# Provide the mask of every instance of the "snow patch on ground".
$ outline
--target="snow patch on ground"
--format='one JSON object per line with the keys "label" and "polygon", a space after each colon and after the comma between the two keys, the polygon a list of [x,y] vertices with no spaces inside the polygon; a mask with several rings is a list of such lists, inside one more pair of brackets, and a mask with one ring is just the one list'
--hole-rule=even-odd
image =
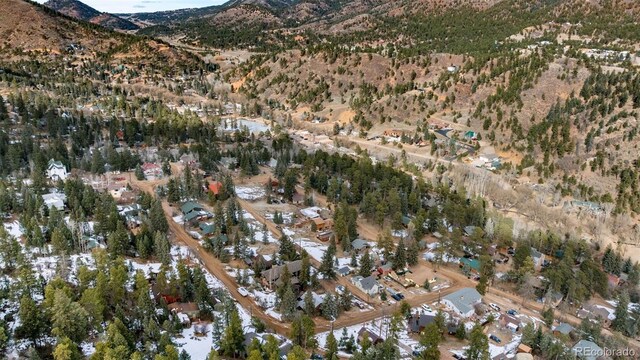
{"label": "snow patch on ground", "polygon": [[246,200],[253,201],[262,198],[266,195],[265,189],[261,187],[237,186],[235,188],[236,196],[241,199]]}

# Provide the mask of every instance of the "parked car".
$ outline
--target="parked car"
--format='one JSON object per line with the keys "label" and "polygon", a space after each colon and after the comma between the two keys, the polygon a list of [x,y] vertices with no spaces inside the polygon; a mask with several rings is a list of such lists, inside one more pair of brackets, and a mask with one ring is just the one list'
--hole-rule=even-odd
{"label": "parked car", "polygon": [[489,306],[494,309],[494,310],[499,312],[500,310],[501,312],[501,308],[497,305],[494,303],[490,303]]}
{"label": "parked car", "polygon": [[501,343],[501,339],[496,336],[492,334],[488,337],[492,340],[497,343]]}
{"label": "parked car", "polygon": [[518,313],[515,309],[511,309],[506,312],[506,313],[513,316],[517,315]]}
{"label": "parked car", "polygon": [[240,287],[237,289],[241,296],[245,297],[249,295],[249,293],[244,287]]}
{"label": "parked car", "polygon": [[422,309],[423,309],[428,312],[432,312],[433,311],[430,307],[430,306],[426,304],[423,304],[421,305]]}
{"label": "parked car", "polygon": [[337,287],[336,285],[335,291],[336,289],[336,293],[341,294],[345,291],[345,287],[342,285],[338,285]]}

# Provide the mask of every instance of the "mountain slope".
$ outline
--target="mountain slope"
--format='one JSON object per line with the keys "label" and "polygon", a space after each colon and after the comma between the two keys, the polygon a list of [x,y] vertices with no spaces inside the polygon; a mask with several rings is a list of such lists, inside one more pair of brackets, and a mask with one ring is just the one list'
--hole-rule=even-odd
{"label": "mountain slope", "polygon": [[77,0],[49,0],[44,5],[65,15],[81,20],[89,22],[113,29],[124,30],[135,30],[139,28],[137,25],[130,21],[108,13],[102,13],[91,7]]}
{"label": "mountain slope", "polygon": [[50,9],[42,5],[22,0],[0,0],[0,7],[7,11],[0,12],[0,33],[4,35],[0,47],[0,60],[9,61],[24,59],[36,59],[42,61],[54,62],[59,58],[85,60],[91,59],[100,63],[127,64],[140,68],[147,66],[158,69],[165,68],[169,71],[174,71],[180,68],[197,67],[201,62],[191,54],[176,49],[160,41],[121,33],[105,29],[96,25],[79,21]]}

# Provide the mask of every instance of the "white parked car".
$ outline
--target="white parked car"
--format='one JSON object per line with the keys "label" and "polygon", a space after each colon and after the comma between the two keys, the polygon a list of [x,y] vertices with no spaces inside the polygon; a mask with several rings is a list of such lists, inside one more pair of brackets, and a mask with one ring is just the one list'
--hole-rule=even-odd
{"label": "white parked car", "polygon": [[238,289],[238,293],[239,292],[241,296],[245,297],[249,295],[249,292],[243,287],[239,287]]}
{"label": "white parked car", "polygon": [[489,306],[494,309],[494,310],[499,312],[500,310],[501,312],[501,308],[497,305],[494,303],[490,303]]}
{"label": "white parked car", "polygon": [[341,294],[345,291],[345,287],[342,285],[338,285],[337,287],[336,285],[335,291],[336,289],[336,293]]}

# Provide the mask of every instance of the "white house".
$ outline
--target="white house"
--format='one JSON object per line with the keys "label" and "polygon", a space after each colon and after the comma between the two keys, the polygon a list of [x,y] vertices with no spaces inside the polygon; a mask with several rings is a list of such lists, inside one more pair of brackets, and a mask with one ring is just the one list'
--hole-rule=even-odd
{"label": "white house", "polygon": [[42,195],[43,200],[46,206],[50,209],[54,208],[59,211],[63,211],[65,207],[66,197],[65,193],[54,192],[50,192],[52,193]]}
{"label": "white house", "polygon": [[68,175],[66,168],[60,161],[55,161],[51,159],[48,164],[46,172],[46,176],[51,180],[56,181],[60,180],[65,181]]}
{"label": "white house", "polygon": [[443,303],[461,317],[467,318],[472,316],[475,312],[475,306],[481,302],[482,298],[479,292],[473,288],[464,288],[446,296],[442,300]]}
{"label": "white house", "polygon": [[380,291],[380,286],[373,276],[370,276],[365,278],[361,276],[354,276],[351,280],[353,284],[365,293],[371,296],[376,296]]}

